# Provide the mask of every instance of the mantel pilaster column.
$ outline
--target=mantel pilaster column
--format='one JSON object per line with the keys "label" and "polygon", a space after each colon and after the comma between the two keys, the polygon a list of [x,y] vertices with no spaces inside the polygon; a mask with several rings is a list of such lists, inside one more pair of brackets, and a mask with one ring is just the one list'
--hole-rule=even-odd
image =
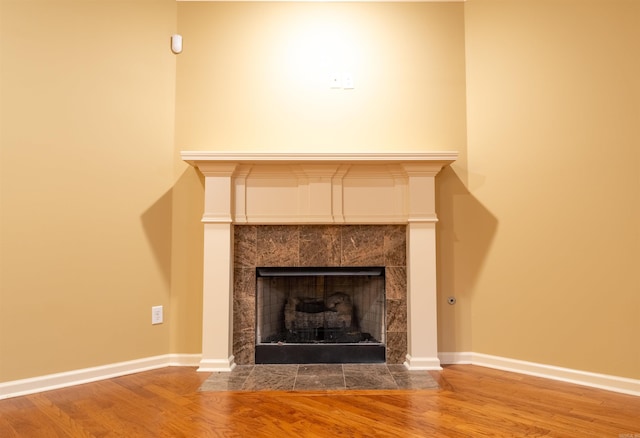
{"label": "mantel pilaster column", "polygon": [[205,197],[203,218],[204,228],[203,326],[202,343],[202,357],[198,371],[231,371],[235,366],[232,350],[233,320],[233,268],[232,179],[237,163],[207,163],[198,167],[205,177]]}
{"label": "mantel pilaster column", "polygon": [[408,176],[409,204],[409,213],[407,231],[407,291],[408,309],[407,322],[408,326],[407,353],[405,365],[412,370],[434,370],[441,369],[438,356],[437,335],[437,296],[436,265],[436,226],[437,218],[435,206],[435,178],[443,166],[439,163],[419,164],[404,164],[403,167]]}

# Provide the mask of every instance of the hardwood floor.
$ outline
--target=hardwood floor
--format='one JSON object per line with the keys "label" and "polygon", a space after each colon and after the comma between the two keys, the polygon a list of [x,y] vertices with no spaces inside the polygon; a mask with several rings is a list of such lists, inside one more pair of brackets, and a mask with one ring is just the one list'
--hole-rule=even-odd
{"label": "hardwood floor", "polygon": [[0,437],[252,437],[432,437],[527,436],[640,438],[640,398],[575,385],[469,365],[454,365],[430,374],[440,383],[440,390],[402,390],[307,392],[197,392],[198,387],[210,374],[196,372],[194,368],[171,367],[78,386],[0,401]]}

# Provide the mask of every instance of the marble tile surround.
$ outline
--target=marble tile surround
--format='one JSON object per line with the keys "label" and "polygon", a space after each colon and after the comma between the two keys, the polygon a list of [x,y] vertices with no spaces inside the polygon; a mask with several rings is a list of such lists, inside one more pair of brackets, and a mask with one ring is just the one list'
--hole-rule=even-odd
{"label": "marble tile surround", "polygon": [[406,225],[234,225],[234,282],[233,305],[233,353],[237,365],[251,365],[255,363],[255,267],[296,266],[385,266],[387,364],[403,364],[407,351]]}

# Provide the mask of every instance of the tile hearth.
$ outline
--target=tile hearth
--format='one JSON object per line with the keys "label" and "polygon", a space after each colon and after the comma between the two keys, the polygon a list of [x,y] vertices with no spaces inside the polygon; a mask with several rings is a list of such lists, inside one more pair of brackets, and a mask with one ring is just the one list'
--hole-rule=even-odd
{"label": "tile hearth", "polygon": [[230,372],[214,372],[200,387],[199,391],[314,391],[337,390],[392,390],[405,389],[409,390],[428,389],[435,389],[439,387],[428,371],[409,371],[404,365],[384,364],[296,364],[292,365],[240,365]]}

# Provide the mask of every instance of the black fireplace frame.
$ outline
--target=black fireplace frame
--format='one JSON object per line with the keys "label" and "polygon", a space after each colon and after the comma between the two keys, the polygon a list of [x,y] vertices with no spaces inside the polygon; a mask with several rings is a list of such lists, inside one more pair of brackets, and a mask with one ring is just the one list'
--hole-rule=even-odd
{"label": "black fireplace frame", "polygon": [[[292,364],[353,363],[386,363],[386,342],[362,342],[354,343],[255,343],[255,364]],[[368,276],[385,276],[385,266],[354,266],[348,267],[343,266],[339,267],[256,267],[256,283],[260,277],[279,276],[297,276],[318,275],[337,276],[346,275],[355,276],[361,275]],[[256,311],[259,304],[256,299]]]}

